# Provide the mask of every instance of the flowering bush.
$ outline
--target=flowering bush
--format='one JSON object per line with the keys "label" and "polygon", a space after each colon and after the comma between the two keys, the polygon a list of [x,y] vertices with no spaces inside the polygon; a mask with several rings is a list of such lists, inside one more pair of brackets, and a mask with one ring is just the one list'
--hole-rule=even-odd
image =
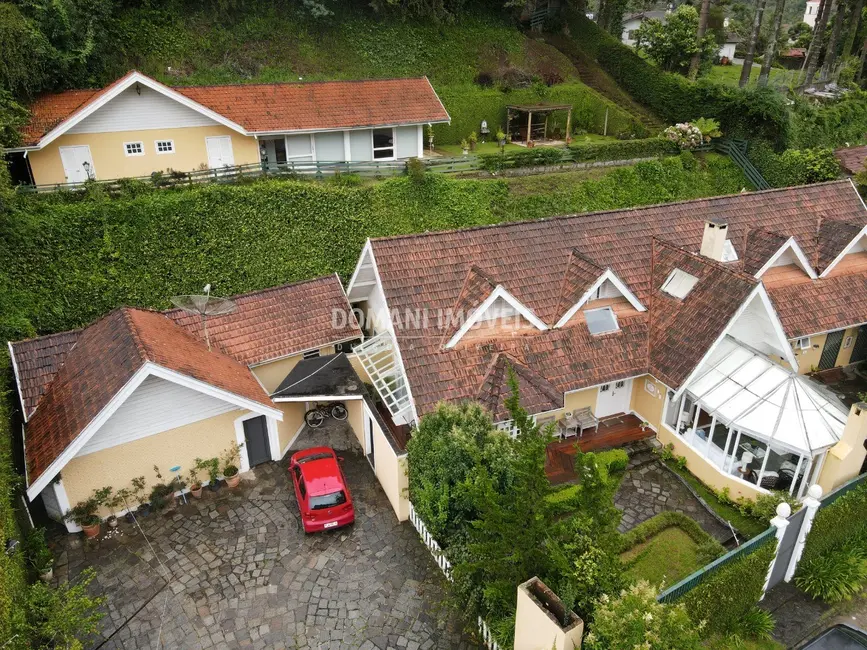
{"label": "flowering bush", "polygon": [[585,639],[585,649],[590,650],[697,650],[701,649],[700,634],[704,624],[694,625],[682,604],[672,605],[657,603],[657,590],[644,581],[639,583],[623,590],[617,598],[601,597],[595,610],[593,622]]}
{"label": "flowering bush", "polygon": [[[683,150],[693,149],[701,145],[705,142],[705,137],[699,128],[688,122],[684,122],[667,128],[664,132],[665,137],[669,140],[676,143]],[[706,138],[709,142],[710,137]]]}

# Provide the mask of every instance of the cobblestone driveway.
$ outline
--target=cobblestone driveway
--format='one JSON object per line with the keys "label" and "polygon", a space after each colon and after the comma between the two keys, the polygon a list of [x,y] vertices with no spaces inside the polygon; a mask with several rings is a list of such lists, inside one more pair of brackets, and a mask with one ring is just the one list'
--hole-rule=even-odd
{"label": "cobblestone driveway", "polygon": [[74,578],[88,565],[97,570],[96,587],[109,598],[102,636],[92,646],[104,648],[339,648],[386,649],[473,648],[443,607],[443,577],[409,523],[398,524],[386,497],[353,438],[332,430],[331,434],[301,435],[304,448],[319,443],[343,444],[344,468],[356,506],[356,523],[348,529],[310,536],[303,533],[285,462],[262,465],[234,491],[224,488],[161,516],[152,515],[141,520],[144,536],[130,524],[122,523],[118,534],[85,544],[80,534],[59,539],[58,579]]}

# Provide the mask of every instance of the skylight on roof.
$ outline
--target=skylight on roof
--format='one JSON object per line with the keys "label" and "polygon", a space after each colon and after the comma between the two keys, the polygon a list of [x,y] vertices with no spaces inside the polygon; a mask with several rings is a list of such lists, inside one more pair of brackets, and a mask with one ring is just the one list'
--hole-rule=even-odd
{"label": "skylight on roof", "polygon": [[691,291],[698,281],[698,278],[676,267],[669,275],[661,288],[662,291],[678,299],[684,299]]}
{"label": "skylight on roof", "polygon": [[604,308],[588,310],[584,312],[588,328],[591,334],[596,335],[602,334],[618,330],[619,328],[616,317],[613,311],[609,306]]}
{"label": "skylight on roof", "polygon": [[730,240],[726,239],[723,250],[722,257],[722,262],[732,262],[738,260],[738,256],[736,251],[733,245]]}

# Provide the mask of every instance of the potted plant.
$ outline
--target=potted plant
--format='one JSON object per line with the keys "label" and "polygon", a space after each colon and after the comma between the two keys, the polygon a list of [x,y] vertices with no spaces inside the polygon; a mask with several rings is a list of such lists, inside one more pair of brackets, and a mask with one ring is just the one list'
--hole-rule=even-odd
{"label": "potted plant", "polygon": [[52,579],[54,558],[45,540],[45,529],[41,528],[34,528],[27,536],[25,542],[25,553],[27,561],[42,581],[47,583]]}
{"label": "potted plant", "polygon": [[98,536],[100,532],[100,526],[101,520],[99,516],[98,511],[105,499],[105,492],[106,488],[99,490],[94,490],[93,494],[87,499],[79,502],[64,515],[64,519],[73,521],[76,524],[81,527],[87,538],[94,538]]}
{"label": "potted plant", "polygon": [[131,480],[132,486],[132,494],[138,504],[137,511],[138,515],[143,517],[148,515],[150,511],[149,505],[145,500],[144,494],[146,487],[146,480],[144,476],[139,476]]}
{"label": "potted plant", "polygon": [[505,147],[506,143],[506,135],[501,129],[497,132],[496,136],[500,147],[502,149]]}
{"label": "potted plant", "polygon": [[109,527],[113,529],[118,526],[117,510],[123,506],[127,497],[129,496],[129,489],[124,488],[107,497],[105,505],[111,510],[111,515],[107,518],[106,522]]}
{"label": "potted plant", "polygon": [[190,492],[194,498],[200,499],[202,496],[203,487],[201,481],[198,476],[198,471],[201,459],[195,459],[196,467],[191,468],[188,474],[188,481]]}
{"label": "potted plant", "polygon": [[529,140],[529,138],[526,145],[529,150],[529,148],[533,148],[535,147],[535,143],[533,140]]}
{"label": "potted plant", "polygon": [[649,422],[645,420],[646,421],[642,421],[640,425],[641,430],[644,431],[649,427]]}
{"label": "potted plant", "polygon": [[237,442],[233,442],[225,453],[223,457],[224,462],[223,475],[229,488],[233,488],[237,487],[240,481],[239,469],[237,465],[240,461],[240,454],[241,446]]}
{"label": "potted plant", "polygon": [[200,469],[207,471],[209,479],[209,488],[215,492],[219,489],[218,478],[220,469],[219,464],[219,459],[218,457],[202,460]]}
{"label": "potted plant", "polygon": [[472,132],[469,136],[469,143],[470,149],[471,151],[475,151],[477,145],[478,137],[476,133],[477,132]]}
{"label": "potted plant", "polygon": [[466,139],[462,139],[461,144],[463,155],[468,155],[469,151],[469,144]]}

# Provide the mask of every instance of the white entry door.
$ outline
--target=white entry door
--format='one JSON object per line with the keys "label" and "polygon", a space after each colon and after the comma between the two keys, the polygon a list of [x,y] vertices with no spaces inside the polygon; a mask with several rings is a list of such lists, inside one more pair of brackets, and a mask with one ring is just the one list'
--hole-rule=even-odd
{"label": "white entry door", "polygon": [[597,418],[601,418],[618,413],[624,413],[629,412],[632,380],[622,380],[605,384],[599,387],[596,409],[595,414]]}
{"label": "white entry door", "polygon": [[206,137],[206,144],[209,168],[214,169],[218,169],[224,167],[231,167],[235,165],[233,153],[231,136],[218,136],[216,137]]}
{"label": "white entry door", "polygon": [[89,179],[95,179],[96,176],[90,149],[88,145],[80,145],[78,146],[71,146],[59,147],[59,150],[67,183],[82,183]]}

